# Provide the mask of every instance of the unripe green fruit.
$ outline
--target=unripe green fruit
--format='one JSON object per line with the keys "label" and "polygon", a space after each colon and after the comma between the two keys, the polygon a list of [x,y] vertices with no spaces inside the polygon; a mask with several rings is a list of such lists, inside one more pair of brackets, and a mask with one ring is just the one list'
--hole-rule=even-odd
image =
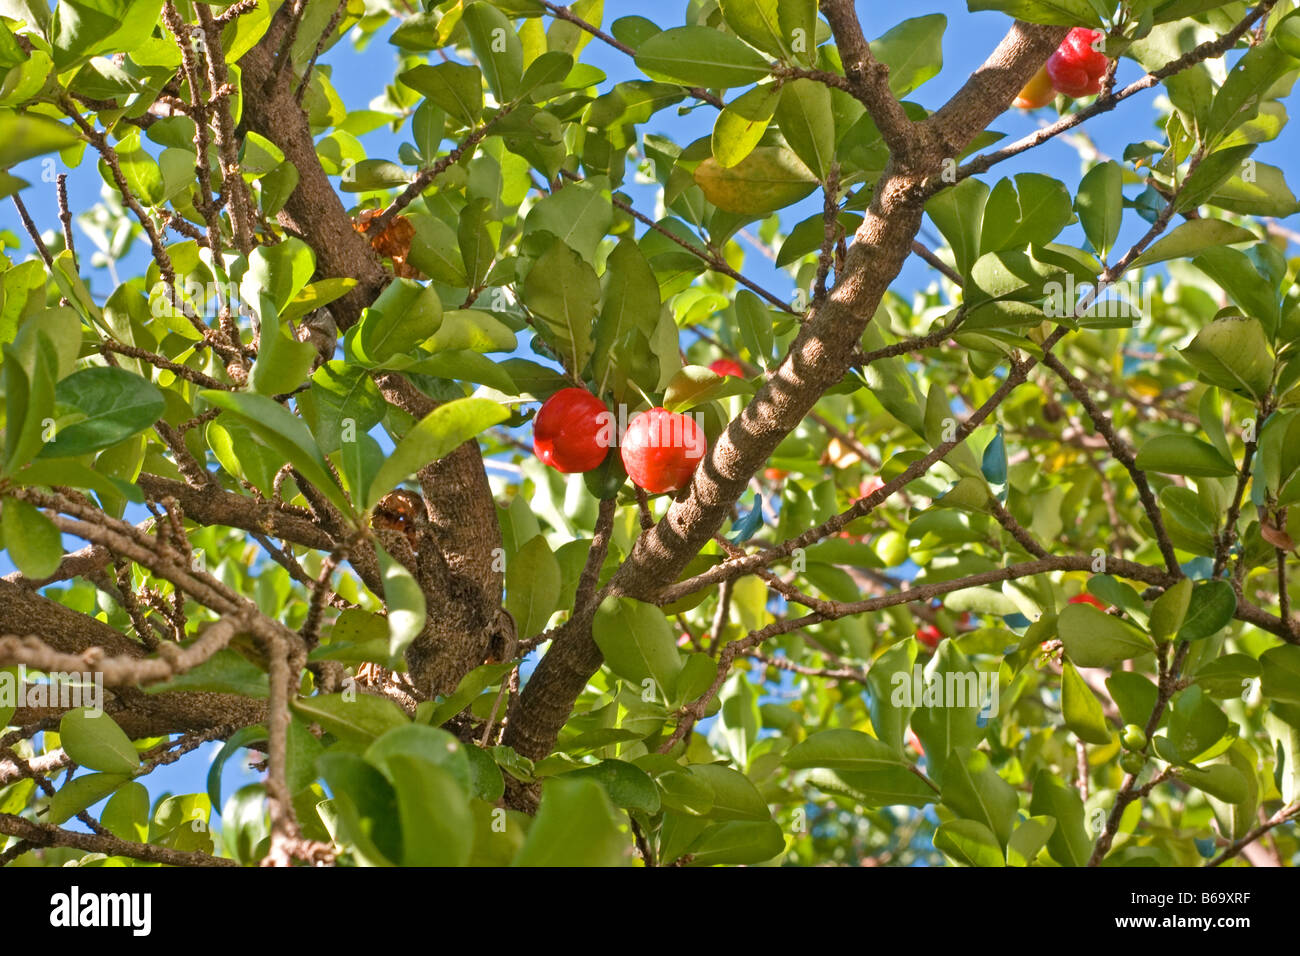
{"label": "unripe green fruit", "polygon": [[1131,751],[1123,754],[1120,761],[1120,765],[1125,772],[1135,776],[1139,774],[1145,766],[1146,760],[1142,755],[1136,752]]}
{"label": "unripe green fruit", "polygon": [[1142,751],[1147,745],[1147,738],[1145,733],[1142,728],[1135,724],[1127,724],[1123,730],[1122,739],[1123,745],[1128,749],[1134,751]]}
{"label": "unripe green fruit", "polygon": [[876,541],[874,548],[876,554],[884,563],[886,567],[894,567],[901,564],[908,558],[908,543],[906,538],[901,532],[894,530],[884,532]]}

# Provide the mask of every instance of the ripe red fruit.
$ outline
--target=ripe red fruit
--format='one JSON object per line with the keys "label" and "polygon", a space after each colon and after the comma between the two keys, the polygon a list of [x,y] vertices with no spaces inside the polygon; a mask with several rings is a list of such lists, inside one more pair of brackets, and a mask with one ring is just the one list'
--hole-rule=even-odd
{"label": "ripe red fruit", "polygon": [[1096,597],[1090,594],[1085,592],[1070,598],[1068,603],[1073,604],[1079,604],[1083,603],[1090,604],[1103,611],[1107,610],[1107,605]]}
{"label": "ripe red fruit", "polygon": [[1080,97],[1100,93],[1101,80],[1108,66],[1108,60],[1105,54],[1091,46],[1103,34],[1087,28],[1074,28],[1048,60],[1045,67],[1053,85],[1057,91],[1072,97]]}
{"label": "ripe red fruit", "polygon": [[691,417],[657,407],[633,417],[621,441],[620,454],[627,473],[637,485],[653,494],[675,490],[686,485],[708,447],[704,433]]}
{"label": "ripe red fruit", "polygon": [[938,627],[932,624],[926,624],[919,628],[916,633],[916,639],[933,651],[946,636]]}
{"label": "ripe red fruit", "polygon": [[710,364],[709,370],[721,376],[745,377],[742,367],[736,362],[730,359],[723,358],[716,360]]}
{"label": "ripe red fruit", "polygon": [[788,472],[780,469],[770,467],[765,469],[764,476],[768,481],[777,482],[784,480],[788,476]]}
{"label": "ripe red fruit", "polygon": [[582,388],[571,387],[558,391],[543,404],[534,421],[534,452],[541,461],[563,473],[580,473],[594,470],[605,460],[609,445],[609,411],[599,398]]}
{"label": "ripe red fruit", "polygon": [[879,476],[873,475],[862,480],[859,487],[859,497],[864,498],[878,490],[884,486],[884,482]]}

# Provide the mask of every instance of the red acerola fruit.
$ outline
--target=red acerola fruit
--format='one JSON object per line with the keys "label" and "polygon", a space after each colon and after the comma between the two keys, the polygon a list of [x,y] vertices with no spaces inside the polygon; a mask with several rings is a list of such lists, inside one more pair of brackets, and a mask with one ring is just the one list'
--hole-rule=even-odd
{"label": "red acerola fruit", "polygon": [[687,484],[707,449],[707,441],[701,428],[688,416],[671,412],[660,406],[633,417],[621,441],[620,452],[625,469],[635,484],[654,494],[676,490]]}
{"label": "red acerola fruit", "polygon": [[916,632],[916,639],[932,650],[936,649],[941,641],[945,639],[946,635],[936,626],[932,624],[927,624],[920,627]]}
{"label": "red acerola fruit", "polygon": [[884,486],[884,482],[879,476],[873,475],[862,480],[859,487],[859,497],[864,498],[870,495]]}
{"label": "red acerola fruit", "polygon": [[582,388],[572,387],[557,391],[543,404],[534,421],[534,452],[541,461],[563,473],[579,473],[594,470],[605,460],[609,445],[609,410],[599,398]]}
{"label": "red acerola fruit", "polygon": [[1108,66],[1108,60],[1104,53],[1094,48],[1092,44],[1104,34],[1087,28],[1073,28],[1044,66],[1055,90],[1072,97],[1079,97],[1097,94],[1101,88],[1101,80]]}
{"label": "red acerola fruit", "polygon": [[710,364],[709,370],[721,376],[728,376],[745,378],[743,368],[735,361],[730,359],[722,358],[716,360]]}
{"label": "red acerola fruit", "polygon": [[768,481],[775,482],[783,481],[787,477],[789,473],[780,469],[770,467],[765,469],[764,476]]}
{"label": "red acerola fruit", "polygon": [[1081,604],[1083,603],[1090,604],[1102,611],[1106,611],[1108,606],[1105,603],[1089,593],[1084,592],[1070,598],[1068,603],[1073,604]]}

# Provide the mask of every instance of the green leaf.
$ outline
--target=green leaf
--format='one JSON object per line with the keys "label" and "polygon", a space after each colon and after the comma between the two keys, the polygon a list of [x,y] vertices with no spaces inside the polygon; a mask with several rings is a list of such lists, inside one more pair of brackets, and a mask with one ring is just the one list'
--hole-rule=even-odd
{"label": "green leaf", "polygon": [[301,385],[308,374],[317,355],[316,347],[309,342],[300,341],[293,336],[287,324],[278,323],[270,328],[264,327],[259,342],[259,351],[249,378],[249,385],[258,393],[270,396],[289,393]]}
{"label": "green leaf", "polygon": [[63,149],[80,141],[78,134],[70,127],[34,113],[17,113],[8,109],[0,111],[0,168],[7,168],[31,158]]}
{"label": "green leaf", "polygon": [[747,776],[727,766],[720,764],[695,764],[690,767],[691,775],[706,782],[713,790],[713,802],[708,814],[711,818],[719,820],[739,820],[766,821],[771,819],[771,813],[761,793]]}
{"label": "green leaf", "polygon": [[422,64],[397,75],[400,82],[425,96],[463,127],[471,127],[476,124],[483,111],[483,75],[478,67],[448,61],[433,66]]}
{"label": "green leaf", "polygon": [[1265,698],[1300,703],[1300,646],[1292,645],[1283,645],[1264,652],[1259,658],[1260,672],[1262,677],[1261,690]]}
{"label": "green leaf", "polygon": [[1213,445],[1189,435],[1178,434],[1157,436],[1143,444],[1136,457],[1136,465],[1139,469],[1156,471],[1167,474],[1178,474],[1194,476],[1230,476],[1236,473],[1236,467],[1224,458]]}
{"label": "green leaf", "polygon": [[166,681],[150,684],[144,691],[150,694],[157,694],[181,691],[238,694],[252,698],[266,698],[269,692],[268,675],[262,668],[234,650],[228,648],[220,651],[207,660],[193,668]]}
{"label": "green leaf", "polygon": [[592,321],[601,298],[599,280],[592,266],[580,253],[561,242],[555,241],[534,264],[525,280],[525,301],[529,309],[543,320],[545,334],[565,361],[566,367],[572,372],[581,372],[593,352]]}
{"label": "green leaf", "polygon": [[[946,769],[953,754],[964,749],[974,749],[986,734],[980,716],[984,703],[979,698],[982,689],[979,672],[972,663],[951,641],[943,641],[925,669],[924,680],[953,690],[954,698],[940,701],[943,706],[926,706],[924,686],[919,700],[911,700],[916,708],[910,725],[924,745],[929,776],[940,786],[944,786]],[[895,678],[909,679],[913,674],[902,674]]]}
{"label": "green leaf", "polygon": [[633,851],[631,841],[620,833],[615,812],[603,787],[593,780],[559,777],[546,782],[536,819],[532,823],[525,843],[512,862],[512,866],[617,866],[630,864]]}
{"label": "green leaf", "polygon": [[723,376],[703,366],[689,365],[677,372],[667,383],[663,406],[673,412],[681,412],[728,395],[749,394],[753,393],[753,386],[745,380],[735,376]]}
{"label": "green leaf", "polygon": [[7,498],[3,504],[2,520],[5,549],[21,573],[28,579],[41,580],[53,574],[62,560],[63,552],[60,533],[52,521],[31,504],[21,499]]}
{"label": "green leaf", "polygon": [[489,85],[499,103],[510,102],[518,93],[523,72],[523,47],[510,21],[504,13],[489,3],[477,2],[465,6],[462,19],[467,31],[471,47]]}
{"label": "green leaf", "polygon": [[1175,259],[1190,258],[1207,249],[1256,240],[1256,236],[1247,229],[1218,219],[1202,218],[1184,222],[1151,246],[1133,261],[1129,268],[1133,269]]}
{"label": "green leaf", "polygon": [[[648,341],[654,334],[661,312],[660,287],[653,271],[637,243],[630,238],[623,238],[609,254],[603,279],[603,298],[596,326],[592,360],[592,372],[601,394],[605,393],[607,384],[617,398],[623,391],[618,380],[621,374],[634,372],[624,364],[638,353],[637,344],[642,340]],[[659,376],[656,362],[652,381],[642,385],[654,389],[658,384]]]}
{"label": "green leaf", "polygon": [[935,847],[960,865],[982,867],[1003,867],[1005,863],[1002,851],[994,834],[984,825],[974,820],[958,819],[941,824],[936,830],[933,838]]}
{"label": "green leaf", "polygon": [[760,218],[802,199],[816,188],[816,175],[788,148],[776,146],[759,146],[734,167],[727,168],[711,157],[701,162],[694,172],[694,179],[708,201],[721,210],[751,218]]}
{"label": "green leaf", "polygon": [[1157,599],[1152,608],[1149,623],[1149,629],[1152,636],[1159,644],[1172,638],[1182,625],[1186,617],[1193,591],[1193,585],[1190,579],[1182,578]]}
{"label": "green leaf", "polygon": [[782,133],[796,154],[820,180],[825,181],[834,157],[836,134],[830,89],[822,84],[808,78],[799,78],[785,84],[782,88],[775,114]]}
{"label": "green leaf", "polygon": [[643,690],[647,689],[646,681],[652,681],[651,691],[656,700],[670,700],[673,696],[682,663],[671,628],[663,613],[655,606],[623,598],[609,597],[599,606],[593,624],[593,637],[611,671]]}
{"label": "green leaf", "polygon": [[711,143],[713,156],[722,167],[733,167],[746,158],[762,139],[782,97],[781,91],[772,84],[756,86],[730,102],[719,114],[714,124]]}
{"label": "green leaf", "polygon": [[912,91],[937,74],[942,66],[942,40],[948,18],[941,14],[932,14],[903,21],[869,44],[875,58],[889,68],[889,86],[895,97],[901,97]]}
{"label": "green leaf", "polygon": [[557,608],[561,589],[561,569],[544,536],[538,535],[530,539],[509,561],[506,568],[506,608],[513,618],[519,635],[530,638],[542,633],[548,620]]}
{"label": "green leaf", "polygon": [[958,272],[966,277],[980,254],[980,238],[982,233],[984,212],[990,191],[986,184],[974,178],[968,178],[951,188],[941,191],[927,202],[926,211],[952,249]]}
{"label": "green leaf", "polygon": [[1015,789],[999,775],[984,752],[961,749],[956,751],[946,767],[942,798],[944,804],[961,817],[983,826],[996,838],[1001,859],[1001,848],[1006,847],[1016,820],[1019,802]]}
{"label": "green leaf", "polygon": [[568,779],[594,779],[604,787],[614,805],[621,808],[641,811],[650,814],[658,813],[661,803],[659,791],[649,774],[632,764],[621,760],[607,759],[595,765],[564,775]]}
{"label": "green leaf", "polygon": [[389,657],[395,660],[400,659],[413,640],[419,635],[426,621],[426,605],[423,593],[408,569],[394,558],[379,544],[375,544],[375,550],[384,586],[384,596],[388,611]]}
{"label": "green leaf", "polygon": [[419,346],[439,330],[443,312],[436,290],[431,286],[423,286],[411,279],[399,278],[391,282],[374,302],[365,310],[355,332],[349,335],[346,342],[352,352],[367,366],[397,365],[392,360],[400,356],[411,356]]}
{"label": "green leaf", "polygon": [[140,760],[137,751],[125,733],[111,717],[104,713],[83,708],[70,711],[63,716],[59,728],[61,745],[70,758],[79,765],[112,774],[131,774],[140,766]]}
{"label": "green leaf", "polygon": [[1058,631],[1070,659],[1079,666],[1092,667],[1112,667],[1122,662],[1151,652],[1154,648],[1147,636],[1131,624],[1116,617],[1105,613],[1090,605],[1081,603],[1068,605],[1058,617]]}
{"label": "green leaf", "polygon": [[1250,792],[1246,777],[1237,768],[1225,763],[1219,763],[1197,768],[1188,768],[1182,775],[1182,779],[1188,784],[1225,803],[1234,804],[1241,803],[1248,799]]}
{"label": "green leaf", "polygon": [[1084,825],[1084,807],[1077,791],[1046,770],[1042,768],[1034,778],[1030,803],[1030,814],[1055,818],[1056,827],[1047,841],[1048,854],[1058,863],[1064,866],[1080,867],[1086,864],[1092,850],[1092,844]]}
{"label": "green leaf", "polygon": [[465,866],[468,862],[473,848],[474,828],[468,800],[459,783],[446,769],[419,758],[403,754],[393,754],[387,758],[387,765],[397,800],[403,840],[401,863],[405,866]]}
{"label": "green leaf", "polygon": [[330,454],[342,448],[345,425],[349,420],[356,436],[364,435],[384,418],[387,406],[375,383],[365,369],[344,360],[332,360],[319,367],[311,378],[312,388],[298,396],[299,407],[310,422],[320,449]]}
{"label": "green leaf", "polygon": [[687,26],[667,30],[650,37],[640,44],[635,55],[636,65],[651,78],[678,82],[684,85],[714,88],[747,86],[766,77],[769,72],[769,61],[733,36],[708,27]]}
{"label": "green leaf", "polygon": [[1073,664],[1066,660],[1063,664],[1062,685],[1062,712],[1067,728],[1085,742],[1101,745],[1110,744],[1112,737],[1101,704]]}
{"label": "green leaf", "polygon": [[49,37],[53,46],[55,66],[62,72],[94,55],[121,50],[131,51],[144,44],[159,19],[161,0],[59,0],[49,24]]}
{"label": "green leaf", "polygon": [[803,769],[817,767],[839,770],[861,771],[880,770],[907,765],[900,754],[887,744],[865,733],[846,729],[832,729],[815,733],[794,746],[785,755],[781,763],[792,769]]}
{"label": "green leaf", "polygon": [[354,514],[353,509],[332,476],[319,449],[303,421],[268,397],[249,393],[235,393],[216,390],[205,390],[199,393],[203,399],[240,419],[265,444],[280,454],[289,462],[312,484],[346,515]]}
{"label": "green leaf", "polygon": [[1019,823],[1009,839],[1007,851],[1007,863],[1012,866],[1029,866],[1035,859],[1046,844],[1055,830],[1056,822],[1052,816],[1032,816]]}
{"label": "green leaf", "polygon": [[595,260],[598,247],[614,222],[614,210],[608,177],[597,175],[580,182],[570,183],[543,198],[530,209],[524,224],[524,236],[538,232],[550,233],[589,262]]}
{"label": "green leaf", "polygon": [[1013,188],[1011,180],[1005,179],[998,182],[989,195],[983,211],[980,250],[985,253],[1024,249],[1031,244],[1043,245],[1049,243],[1073,219],[1070,195],[1063,183],[1051,177],[1035,173],[1022,173],[1015,176]]}
{"label": "green leaf", "polygon": [[54,395],[60,422],[56,427],[54,440],[42,448],[41,457],[51,458],[79,456],[113,446],[150,426],[162,416],[166,404],[162,393],[156,386],[137,375],[120,368],[97,366],[79,370],[56,384]]}
{"label": "green leaf", "polygon": [[68,782],[55,793],[50,803],[49,814],[49,823],[60,824],[108,796],[131,779],[129,774],[119,773],[93,773],[81,775]]}
{"label": "green leaf", "polygon": [[1101,256],[1106,256],[1118,235],[1123,212],[1122,167],[1113,160],[1100,163],[1092,168],[1081,181],[1075,201],[1075,208],[1088,241]]}
{"label": "green leaf", "polygon": [[454,693],[445,699],[436,702],[428,701],[421,703],[417,709],[417,719],[436,727],[441,725],[464,709],[487,688],[500,682],[501,678],[513,668],[513,661],[500,663],[479,665],[462,678]]}
{"label": "green leaf", "polygon": [[340,179],[339,187],[342,191],[352,193],[385,190],[405,186],[413,180],[413,174],[403,167],[390,161],[378,159],[364,159],[349,166],[344,170]]}
{"label": "green leaf", "polygon": [[1165,732],[1156,736],[1152,742],[1156,752],[1164,759],[1174,763],[1186,763],[1204,752],[1223,737],[1229,726],[1227,717],[1199,686],[1192,685],[1174,696],[1170,709]]}
{"label": "green leaf", "polygon": [[407,431],[383,464],[370,485],[366,498],[366,510],[372,509],[378,501],[401,482],[433,462],[444,457],[460,445],[472,439],[486,429],[505,420],[509,415],[509,409],[489,399],[463,398],[440,405]]}
{"label": "green leaf", "polygon": [[[268,297],[278,314],[291,302],[310,280],[315,269],[315,255],[310,246],[296,237],[290,237],[272,246],[257,246],[250,255],[248,269],[240,283],[240,296],[246,303],[259,305],[263,296]],[[261,315],[262,322],[268,327],[277,316]]]}
{"label": "green leaf", "polygon": [[[317,759],[318,768],[332,796],[327,805],[337,819],[335,838],[340,842],[352,845],[364,862],[370,865],[396,865],[403,860],[402,818],[399,807],[397,794],[389,780],[375,767],[356,754],[343,752],[327,752]],[[359,699],[379,700],[396,709],[390,701],[362,694]]]}
{"label": "green leaf", "polygon": [[1273,357],[1261,321],[1232,315],[1214,321],[1198,332],[1189,345],[1178,353],[1211,385],[1257,399],[1264,397],[1273,378]]}
{"label": "green leaf", "polygon": [[1237,605],[1236,593],[1229,582],[1220,580],[1197,583],[1191,593],[1185,617],[1177,632],[1177,639],[1184,641],[1198,641],[1216,634],[1230,623],[1236,611]]}
{"label": "green leaf", "polygon": [[343,739],[367,744],[387,731],[409,723],[409,718],[397,705],[387,698],[352,691],[348,692],[293,699],[291,707],[306,719],[320,724],[323,729]]}
{"label": "green leaf", "polygon": [[754,865],[771,859],[785,850],[785,838],[780,826],[773,821],[760,822],[750,821],[731,821],[707,829],[698,841],[691,845],[691,867],[718,865]]}
{"label": "green leaf", "polygon": [[1090,0],[967,0],[968,11],[998,11],[1030,23],[1064,26],[1076,26],[1100,23],[1096,10]]}
{"label": "green leaf", "polygon": [[[793,2],[789,0],[720,0],[719,6],[727,26],[749,44],[778,58],[789,59],[791,52],[791,44],[783,25],[780,7],[814,6],[813,2]],[[804,37],[805,41],[813,37]]]}
{"label": "green leaf", "polygon": [[866,772],[840,771],[817,768],[809,773],[807,782],[829,793],[847,797],[870,807],[904,805],[920,807],[936,802],[938,795],[914,773],[902,766],[887,770]]}

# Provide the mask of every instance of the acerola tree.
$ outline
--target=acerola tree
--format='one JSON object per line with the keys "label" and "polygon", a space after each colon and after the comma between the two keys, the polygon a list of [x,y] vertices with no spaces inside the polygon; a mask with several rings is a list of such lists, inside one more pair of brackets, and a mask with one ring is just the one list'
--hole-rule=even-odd
{"label": "acerola tree", "polygon": [[[446,0],[418,9],[381,0],[186,0],[7,0],[0,32],[0,169],[0,183],[27,231],[3,262],[3,546],[18,569],[0,587],[0,862],[526,864],[959,863],[973,866],[1293,863],[1300,853],[1300,632],[1288,598],[1300,515],[1300,291],[1284,218],[1300,210],[1279,169],[1253,157],[1285,128],[1286,98],[1300,68],[1300,15],[1283,2],[970,0],[970,10],[1006,13],[1006,36],[945,104],[913,91],[940,72],[945,16],[906,18],[870,42],[850,0],[692,0],[656,21],[602,14],[602,0]],[[370,110],[348,112],[320,55],[340,64],[395,16],[399,70]],[[1081,144],[1081,181],[1027,172],[999,179],[999,165],[1059,137]],[[1147,138],[1095,145],[1077,136],[1094,116],[1165,107]],[[219,747],[206,792],[162,795],[147,774]],[[991,128],[1037,74],[1025,100],[1042,127],[1009,143]],[[69,209],[62,171],[107,184],[101,206]],[[222,766],[249,750],[265,778],[222,793]],[[101,715],[56,678],[82,672],[105,685]],[[934,270],[923,291],[890,288],[913,254]],[[395,156],[368,155],[361,137],[384,125],[401,139]],[[609,452],[584,433],[604,408],[617,424]],[[651,407],[660,435],[616,433]],[[622,58],[619,77],[590,65],[591,50]],[[98,269],[147,249],[134,275]],[[707,115],[712,136],[671,135]],[[57,185],[23,181],[32,166],[56,172]]]}

